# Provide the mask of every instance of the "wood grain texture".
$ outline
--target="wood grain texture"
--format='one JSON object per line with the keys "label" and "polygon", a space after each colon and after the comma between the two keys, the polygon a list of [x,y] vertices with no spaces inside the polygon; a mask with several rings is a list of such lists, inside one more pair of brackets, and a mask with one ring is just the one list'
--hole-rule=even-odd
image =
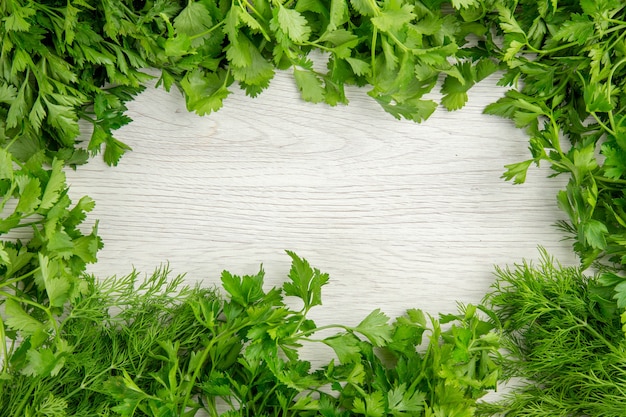
{"label": "wood grain texture", "polygon": [[394,120],[360,89],[349,90],[350,106],[331,107],[301,102],[289,74],[279,72],[267,92],[253,99],[236,90],[219,112],[202,118],[187,112],[181,95],[150,88],[130,105],[129,115],[135,120],[116,135],[134,148],[115,169],[107,167],[98,159],[68,175],[73,198],[88,194],[98,202],[90,220],[99,219],[99,231],[106,245],[90,271],[102,277],[129,273],[133,267],[148,273],[167,260],[174,273],[185,273],[188,281],[216,285],[223,268],[238,274],[254,274],[263,262],[268,287],[282,284],[290,266],[284,249],[292,250],[332,277],[323,294],[324,305],[313,313],[319,325],[340,319],[347,324],[356,323],[376,307],[394,316],[413,306],[432,313],[455,311],[456,302],[479,302],[493,280],[493,264],[504,265],[538,257],[537,245],[542,245],[566,265],[576,262],[569,245],[552,225],[563,216],[556,206],[556,193],[565,179],[548,179],[546,170],[532,169],[526,184],[514,186],[500,178],[505,164],[528,159],[527,138],[507,121],[482,114],[483,107],[503,94],[491,78],[473,88],[467,108],[453,113],[440,109],[424,124]]}

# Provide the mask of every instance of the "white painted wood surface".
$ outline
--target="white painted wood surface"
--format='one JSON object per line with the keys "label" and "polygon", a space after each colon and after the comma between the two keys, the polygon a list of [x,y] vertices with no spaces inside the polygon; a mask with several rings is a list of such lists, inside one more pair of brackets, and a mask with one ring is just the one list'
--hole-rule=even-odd
{"label": "white painted wood surface", "polygon": [[431,313],[456,311],[456,302],[479,302],[493,281],[493,267],[538,258],[537,245],[542,245],[565,264],[577,263],[569,244],[552,224],[564,217],[556,206],[556,193],[565,179],[546,179],[547,170],[532,168],[526,184],[514,186],[500,178],[505,164],[528,159],[527,138],[508,121],[480,114],[485,105],[497,99],[505,91],[495,85],[496,79],[489,79],[472,89],[468,106],[457,112],[438,111],[424,124],[394,120],[360,89],[349,90],[350,105],[334,108],[302,102],[288,73],[278,73],[269,90],[253,100],[237,89],[219,112],[202,118],[187,112],[183,99],[176,91],[169,94],[160,89],[149,89],[128,107],[134,121],[116,135],[134,149],[113,169],[96,159],[68,175],[73,198],[88,194],[98,203],[89,221],[97,219],[105,247],[90,271],[101,277],[128,274],[134,267],[147,273],[167,261],[174,273],[185,273],[188,281],[216,285],[223,268],[237,274],[255,274],[262,262],[266,271],[268,287],[283,284],[291,262],[284,249],[292,250],[332,277],[323,294],[324,304],[313,314],[319,325],[340,320],[345,324],[356,323],[377,307],[393,316],[415,306]]}

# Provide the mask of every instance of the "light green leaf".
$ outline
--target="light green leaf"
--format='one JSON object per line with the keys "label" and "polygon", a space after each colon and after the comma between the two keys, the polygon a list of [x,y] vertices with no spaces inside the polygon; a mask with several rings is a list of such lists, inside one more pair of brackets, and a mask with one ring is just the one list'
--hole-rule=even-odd
{"label": "light green leaf", "polygon": [[24,311],[18,302],[8,297],[5,302],[5,312],[6,318],[4,321],[6,325],[15,330],[21,331],[24,336],[30,336],[45,331],[46,327],[45,325]]}
{"label": "light green leaf", "polygon": [[354,399],[352,412],[363,415],[367,417],[382,417],[384,414],[384,397],[382,393],[378,391],[374,391],[373,393],[369,393],[364,395],[363,399],[359,398]]}
{"label": "light green leaf", "polygon": [[49,302],[52,307],[62,307],[69,297],[69,292],[71,288],[71,284],[67,278],[63,277],[58,277],[60,270],[57,260],[51,260],[43,255],[39,254],[40,273],[48,296]]}
{"label": "light green leaf", "polygon": [[38,211],[49,210],[57,202],[61,193],[65,190],[66,184],[66,177],[63,171],[63,162],[55,158],[52,163],[52,169],[42,197]]}
{"label": "light green leaf", "polygon": [[12,180],[14,173],[13,160],[11,154],[4,148],[0,148],[0,180],[5,179]]}
{"label": "light green leaf", "polygon": [[35,15],[36,15],[36,10],[31,7],[27,5],[22,5],[18,7],[14,7],[12,12],[8,13],[8,16],[3,18],[5,29],[7,31],[19,31],[26,32],[30,30],[30,24],[27,19]]}
{"label": "light green leaf", "polygon": [[407,391],[406,383],[390,389],[387,394],[387,403],[392,415],[396,416],[405,415],[404,413],[414,415],[422,411],[424,407],[426,396],[425,394],[418,391],[414,392]]}
{"label": "light green leaf", "polygon": [[406,24],[410,22],[415,18],[415,14],[412,12],[413,6],[406,3],[402,8],[395,10],[386,10],[370,20],[376,28],[383,32],[391,32],[400,30]]}
{"label": "light green leaf", "polygon": [[191,39],[187,34],[181,33],[172,38],[168,38],[165,42],[164,47],[165,54],[169,57],[180,57],[188,54],[193,53],[192,47],[192,43]]}
{"label": "light green leaf", "polygon": [[44,98],[48,112],[48,116],[47,120],[50,124],[53,127],[61,133],[62,133],[61,137],[64,139],[64,145],[73,145],[75,138],[79,135],[80,131],[76,113],[72,107],[64,105],[55,104]]}
{"label": "light green leaf", "polygon": [[509,181],[513,178],[514,184],[521,184],[525,182],[526,177],[528,169],[533,161],[532,159],[521,162],[505,165],[506,171],[502,176],[505,180]]}
{"label": "light green leaf", "polygon": [[65,37],[65,41],[68,45],[72,44],[75,38],[75,29],[77,25],[78,21],[77,17],[80,10],[72,5],[68,0],[65,10],[64,31]]}
{"label": "light green leaf", "polygon": [[389,319],[380,309],[376,309],[369,314],[358,326],[354,328],[354,331],[363,334],[374,346],[383,346],[392,339],[392,326],[388,323]]}
{"label": "light green leaf", "polygon": [[294,68],[294,78],[297,86],[304,100],[315,103],[323,102],[325,97],[325,90],[319,77],[314,73],[312,71],[302,70]]}
{"label": "light green leaf", "polygon": [[187,109],[193,111],[202,116],[218,110],[222,107],[223,101],[230,93],[226,87],[227,82],[222,78],[220,73],[204,72],[199,68],[186,74],[181,82],[181,86],[185,94]]}
{"label": "light green leaf", "polygon": [[355,74],[359,76],[369,76],[371,73],[371,68],[369,63],[361,59],[350,57],[345,57],[346,61],[350,64],[350,66]]}
{"label": "light green leaf", "polygon": [[24,82],[20,88],[16,96],[11,102],[8,113],[6,117],[6,127],[11,128],[18,126],[18,124],[22,122],[23,117],[26,111],[26,104],[25,93],[28,83],[29,82]]}
{"label": "light green leaf", "polygon": [[326,31],[333,31],[344,24],[349,20],[349,12],[347,0],[331,0],[330,9],[330,18],[328,26]]}
{"label": "light green leaf", "polygon": [[27,353],[28,362],[26,366],[22,371],[25,375],[42,377],[49,376],[56,376],[65,363],[65,358],[61,355],[55,355],[51,349],[47,348],[37,350],[31,348]]}
{"label": "light green leaf", "polygon": [[360,360],[361,355],[360,354],[361,350],[359,346],[360,340],[352,334],[348,333],[341,334],[324,339],[323,343],[327,345],[333,349],[341,363],[354,363]]}
{"label": "light green leaf", "polygon": [[296,10],[287,8],[281,5],[280,4],[277,14],[277,20],[279,28],[294,42],[301,43],[307,41],[311,32],[311,28],[303,15]]}
{"label": "light green leaf", "polygon": [[46,115],[46,111],[41,102],[41,97],[38,97],[34,103],[29,114],[28,118],[33,127],[38,131],[41,126],[42,121]]}
{"label": "light green leaf", "polygon": [[581,224],[582,229],[586,243],[590,245],[593,249],[604,249],[606,246],[606,234],[608,234],[608,230],[606,225],[599,221],[594,219],[590,219],[585,221]]}
{"label": "light green leaf", "polygon": [[0,102],[6,103],[10,104],[17,96],[17,90],[14,86],[2,83],[0,85]]}
{"label": "light green leaf", "polygon": [[41,189],[40,182],[38,178],[20,174],[15,177],[18,186],[19,194],[19,200],[15,210],[16,213],[22,213],[29,214],[35,211],[41,201],[39,198],[41,194]]}
{"label": "light green leaf", "polygon": [[517,22],[510,9],[505,6],[499,3],[496,7],[499,13],[500,19],[500,26],[505,33],[517,33],[526,36],[524,31]]}
{"label": "light green leaf", "polygon": [[466,8],[471,7],[479,7],[480,5],[479,1],[477,0],[451,0],[452,6],[456,9]]}
{"label": "light green leaf", "polygon": [[376,16],[380,11],[380,9],[374,0],[350,0],[352,5],[361,15],[366,16]]}

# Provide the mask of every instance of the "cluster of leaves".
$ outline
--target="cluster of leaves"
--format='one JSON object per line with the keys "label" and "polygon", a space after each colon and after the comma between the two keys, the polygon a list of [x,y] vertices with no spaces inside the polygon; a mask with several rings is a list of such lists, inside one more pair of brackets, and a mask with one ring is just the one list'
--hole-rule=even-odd
{"label": "cluster of leaves", "polygon": [[[160,0],[152,1],[116,0],[97,1],[71,0],[6,0],[0,6],[0,141],[12,141],[15,152],[25,158],[42,148],[47,155],[74,165],[85,162],[89,151],[96,154],[104,144],[104,159],[114,165],[129,147],[113,137],[113,131],[129,122],[125,103],[139,93],[152,77],[141,71],[149,66],[162,71],[157,83],[168,90],[175,85],[185,96],[188,109],[202,115],[219,109],[235,81],[252,97],[267,87],[276,70],[292,69],[295,81],[305,100],[330,104],[347,103],[344,85],[371,85],[369,94],[394,116],[420,121],[428,117],[436,108],[436,102],[423,97],[433,89],[441,74],[447,77],[442,87],[444,105],[449,109],[458,109],[464,105],[470,86],[498,69],[496,63],[488,56],[475,55],[471,61],[455,57],[469,34],[482,35],[488,29],[468,13],[444,13],[447,3],[441,0],[302,0],[286,2],[278,0]],[[81,119],[92,128],[87,146],[78,146]],[[322,52],[327,60],[326,70],[317,70],[310,56],[313,51]],[[455,0],[452,5],[464,8],[471,2]]]}
{"label": "cluster of leaves", "polygon": [[500,404],[483,404],[482,411],[489,415],[500,413],[510,416],[623,416],[626,387],[626,326],[623,330],[620,323],[625,323],[626,314],[621,314],[626,300],[617,301],[612,297],[616,287],[621,281],[598,275],[591,277],[583,275],[581,267],[562,267],[543,252],[541,263],[536,266],[526,262],[511,269],[498,269],[493,291],[486,298],[485,303],[491,307],[503,326],[503,346],[508,352],[503,361],[503,371],[506,378],[521,378],[525,382],[511,391]]}
{"label": "cluster of leaves", "polygon": [[[0,358],[3,363],[0,380],[4,380],[10,367],[18,366],[28,375],[45,357],[52,370],[62,366],[67,346],[64,340],[56,338],[53,345],[48,344],[49,336],[59,333],[58,320],[67,301],[83,289],[84,283],[80,276],[84,271],[87,263],[96,262],[96,252],[102,247],[95,225],[87,235],[79,227],[95,204],[86,196],[73,206],[69,197],[62,161],[54,159],[51,169],[42,168],[42,154],[37,154],[23,163],[17,160],[5,148],[0,148],[0,235],[7,238],[0,241],[0,299],[5,315],[0,317],[0,338],[4,341],[0,346]],[[7,349],[11,350],[19,344],[19,348],[11,355]]]}
{"label": "cluster of leaves", "polygon": [[[6,311],[6,327],[22,338],[5,354],[0,388],[0,416],[94,416],[195,416],[201,411],[213,416],[434,416],[473,416],[477,399],[495,387],[500,372],[497,363],[499,336],[491,324],[479,317],[476,306],[462,307],[459,314],[427,319],[420,310],[411,310],[391,323],[387,316],[376,309],[355,327],[338,324],[319,326],[306,317],[311,308],[321,304],[321,289],[329,277],[289,251],[292,261],[289,279],[280,289],[263,290],[263,269],[256,275],[239,277],[226,272],[221,275],[225,297],[216,289],[182,287],[180,277],[172,280],[165,268],[140,282],[136,273],[124,278],[99,281],[87,276],[80,290],[72,293],[64,315],[56,318],[54,333],[48,331],[36,348],[33,340],[39,336],[42,323],[29,305]],[[301,346],[313,343],[323,345],[334,358],[318,369],[299,357]],[[290,307],[283,298],[299,298],[302,308]],[[51,346],[64,345],[64,352],[53,352]],[[424,335],[430,340],[423,346]]]}
{"label": "cluster of leaves", "polygon": [[573,1],[521,0],[496,2],[497,14],[493,17],[502,39],[502,46],[499,50],[500,60],[508,66],[500,84],[515,87],[501,99],[486,108],[486,112],[512,119],[517,127],[525,129],[529,134],[531,159],[508,166],[505,177],[519,183],[524,182],[528,166],[546,161],[556,173],[569,175],[568,187],[558,193],[558,204],[570,219],[560,225],[574,240],[574,249],[580,256],[584,267],[590,266],[597,260],[618,265],[622,270],[626,264],[626,93],[626,6],[622,0],[577,0]]}

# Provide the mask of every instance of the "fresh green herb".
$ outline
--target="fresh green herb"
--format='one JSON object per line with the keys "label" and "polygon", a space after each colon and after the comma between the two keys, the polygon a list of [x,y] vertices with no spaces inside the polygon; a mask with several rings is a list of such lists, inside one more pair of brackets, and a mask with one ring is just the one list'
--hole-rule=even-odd
{"label": "fresh green herb", "polygon": [[606,277],[583,275],[579,267],[561,267],[543,251],[540,265],[535,266],[527,262],[512,269],[498,269],[493,291],[486,298],[487,305],[493,309],[504,330],[503,348],[508,351],[503,362],[503,370],[506,378],[522,378],[523,384],[514,388],[500,404],[483,405],[485,414],[503,413],[508,416],[624,416],[624,394],[626,390],[626,335],[621,326],[625,304],[618,305],[613,297],[616,285],[624,279],[608,281]]}
{"label": "fresh green herb", "polygon": [[584,266],[590,266],[598,259],[626,266],[626,201],[624,197],[626,182],[626,42],[626,5],[621,0],[538,1],[495,1],[497,13],[493,19],[503,37],[503,46],[499,50],[493,47],[507,67],[500,84],[515,86],[501,100],[487,107],[486,112],[510,118],[529,133],[531,159],[508,166],[504,177],[517,183],[524,182],[528,167],[533,163],[547,162],[557,175],[565,173],[570,179],[566,189],[558,193],[558,204],[570,220],[559,224],[574,240],[574,249],[580,256]]}
{"label": "fresh green herb", "polygon": [[[202,115],[219,109],[235,81],[252,97],[268,87],[276,70],[292,69],[295,81],[305,100],[330,104],[347,103],[344,86],[370,84],[370,95],[395,117],[422,121],[436,109],[436,102],[423,97],[434,88],[440,75],[445,75],[443,104],[450,109],[459,109],[467,100],[467,89],[497,69],[496,63],[487,55],[463,61],[454,57],[470,33],[483,34],[488,30],[479,21],[468,21],[443,11],[447,4],[441,0],[415,1],[332,0],[283,2],[276,0],[201,0],[197,1],[163,0],[144,2],[117,0],[88,2],[81,0],[8,0],[0,5],[0,140],[13,142],[12,151],[23,158],[40,149],[69,164],[84,163],[89,155],[77,144],[82,138],[79,120],[88,121],[92,128],[86,150],[96,154],[105,145],[104,160],[115,165],[128,146],[113,138],[113,132],[130,121],[125,106],[153,78],[141,70],[152,67],[162,71],[157,83],[168,90],[174,85],[184,93],[188,109]],[[327,61],[326,71],[314,68],[311,52],[321,52]],[[472,2],[452,2],[465,13]]]}
{"label": "fresh green herb", "polygon": [[[0,384],[0,416],[94,416],[195,416],[201,411],[213,416],[460,416],[473,416],[477,399],[495,387],[500,372],[496,362],[499,338],[492,325],[480,318],[476,306],[461,307],[459,315],[442,315],[439,320],[428,318],[420,310],[410,310],[392,323],[382,311],[376,309],[356,326],[334,324],[317,327],[306,315],[311,308],[321,304],[321,289],[329,277],[289,251],[293,263],[288,280],[281,289],[263,290],[263,269],[256,275],[239,277],[224,271],[221,284],[228,297],[224,297],[215,289],[189,288],[181,285],[182,276],[172,279],[165,268],[141,281],[136,273],[124,278],[100,280],[85,276],[83,291],[72,296],[64,314],[55,319],[55,332],[42,334],[38,347],[32,343],[42,323],[24,312],[16,316],[17,307],[7,310],[4,330],[19,336],[6,354]],[[330,359],[318,369],[312,369],[310,363],[300,358],[300,347],[311,342],[327,346]],[[288,307],[283,297],[299,297],[302,309]],[[425,335],[429,343],[421,347]]]}

